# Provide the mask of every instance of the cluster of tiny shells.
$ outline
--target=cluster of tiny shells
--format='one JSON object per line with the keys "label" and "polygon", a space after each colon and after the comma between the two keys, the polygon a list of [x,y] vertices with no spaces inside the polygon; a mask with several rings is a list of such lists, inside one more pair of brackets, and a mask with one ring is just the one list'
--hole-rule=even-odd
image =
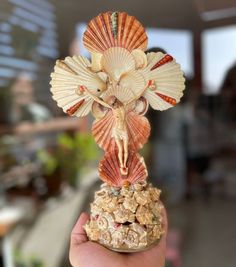
{"label": "cluster of tiny shells", "polygon": [[97,242],[111,249],[119,251],[130,251],[141,250],[148,247],[160,239],[161,235],[163,234],[162,213],[163,206],[159,200],[160,192],[161,191],[145,181],[120,188],[110,186],[105,183],[101,185],[101,189],[95,193],[95,199],[93,203],[91,203],[91,217],[84,227],[90,240]]}

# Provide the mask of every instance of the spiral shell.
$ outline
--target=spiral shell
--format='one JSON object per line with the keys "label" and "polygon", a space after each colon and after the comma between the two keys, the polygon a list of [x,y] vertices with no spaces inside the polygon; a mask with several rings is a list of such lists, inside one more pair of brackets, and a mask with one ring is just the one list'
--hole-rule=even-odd
{"label": "spiral shell", "polygon": [[124,183],[125,181],[129,181],[131,184],[139,181],[144,180],[147,178],[147,170],[145,165],[144,160],[141,156],[136,153],[134,153],[130,152],[128,157],[127,166],[128,170],[129,170],[127,175],[121,175],[120,171],[120,167],[117,153],[113,153],[115,152],[113,151],[106,153],[104,157],[100,162],[99,167],[99,173],[102,180],[107,183],[116,186],[121,187]]}
{"label": "spiral shell", "polygon": [[124,241],[126,245],[130,248],[133,248],[138,246],[139,244],[139,234],[133,230],[130,229],[128,232]]}
{"label": "spiral shell", "polygon": [[143,69],[138,71],[145,77],[146,81],[151,80],[155,82],[155,88],[147,89],[143,95],[148,101],[152,108],[159,110],[164,110],[172,107],[176,105],[180,100],[183,94],[183,91],[185,87],[183,73],[180,68],[180,65],[176,63],[172,56],[164,54],[160,52],[156,53],[147,53],[147,66]]}
{"label": "spiral shell", "polygon": [[111,47],[122,47],[130,51],[136,49],[140,49],[145,51],[147,47],[147,36],[145,30],[139,21],[135,17],[131,16],[124,12],[108,12],[100,14],[89,22],[88,26],[84,34],[83,39],[84,46],[91,52],[95,52],[102,53]]}

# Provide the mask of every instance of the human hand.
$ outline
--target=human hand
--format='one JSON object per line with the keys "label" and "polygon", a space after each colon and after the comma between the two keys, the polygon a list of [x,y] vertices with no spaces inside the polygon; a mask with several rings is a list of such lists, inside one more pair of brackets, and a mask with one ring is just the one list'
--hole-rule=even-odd
{"label": "human hand", "polygon": [[73,267],[146,267],[164,267],[165,263],[166,238],[167,230],[167,219],[166,212],[163,208],[163,219],[164,228],[165,232],[161,238],[160,242],[155,246],[147,250],[142,252],[128,253],[126,254],[122,253],[118,253],[110,250],[97,243],[89,241],[88,240],[85,230],[84,231],[83,226],[89,218],[89,217],[86,213],[82,213],[72,231],[71,236],[70,248],[69,255],[70,261]]}

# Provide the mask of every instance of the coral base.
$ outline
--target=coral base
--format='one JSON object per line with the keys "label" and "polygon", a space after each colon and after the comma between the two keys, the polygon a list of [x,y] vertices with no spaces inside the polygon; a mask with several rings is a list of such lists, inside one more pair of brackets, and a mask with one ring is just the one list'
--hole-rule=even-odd
{"label": "coral base", "polygon": [[95,192],[95,198],[93,203],[91,203],[91,219],[84,227],[89,239],[99,243],[112,250],[123,252],[134,252],[144,250],[157,243],[163,233],[162,216],[162,212],[163,206],[159,200],[160,190],[145,182],[142,182],[120,188],[110,186],[104,183],[99,191]]}

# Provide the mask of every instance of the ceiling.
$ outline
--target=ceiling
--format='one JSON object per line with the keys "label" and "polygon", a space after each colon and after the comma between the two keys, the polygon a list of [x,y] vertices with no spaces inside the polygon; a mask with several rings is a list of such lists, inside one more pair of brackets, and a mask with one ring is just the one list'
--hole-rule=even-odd
{"label": "ceiling", "polygon": [[[75,26],[77,22],[87,22],[99,13],[110,10],[114,10],[125,11],[130,14],[136,16],[141,21],[144,26],[165,28],[186,29],[193,31],[198,31],[206,28],[232,24],[236,24],[236,0],[82,0],[53,0],[55,4],[58,22],[60,50],[62,55],[68,53],[68,48],[71,41],[73,39]],[[226,16],[217,17],[216,10],[225,10]],[[214,15],[212,20],[210,15]],[[203,21],[205,17],[207,20]],[[228,13],[231,15],[228,17]]]}

